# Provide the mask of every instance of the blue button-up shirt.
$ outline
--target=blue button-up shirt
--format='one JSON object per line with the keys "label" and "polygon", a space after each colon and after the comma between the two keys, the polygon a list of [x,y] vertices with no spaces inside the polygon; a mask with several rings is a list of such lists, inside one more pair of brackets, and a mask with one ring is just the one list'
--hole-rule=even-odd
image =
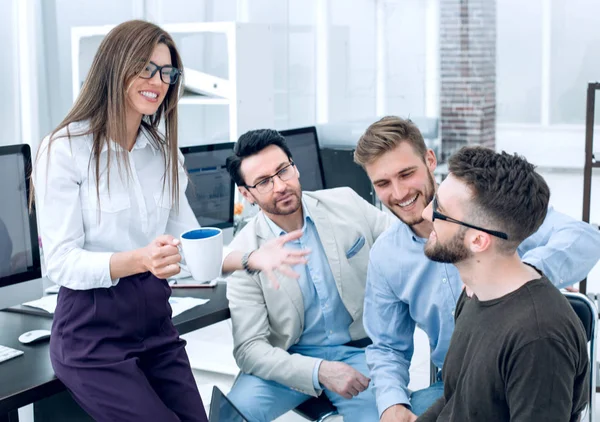
{"label": "blue button-up shirt", "polygon": [[[302,294],[304,306],[304,328],[301,336],[297,344],[290,348],[289,352],[311,355],[319,355],[315,348],[335,346],[342,345],[351,341],[349,327],[353,321],[351,316],[345,307],[338,292],[334,277],[314,223],[303,202],[304,220],[301,237],[295,241],[288,242],[287,247],[298,249],[311,249],[307,265],[296,265],[292,269],[300,275],[298,282]],[[265,216],[267,223],[276,236],[286,234],[286,232]],[[315,365],[313,373],[313,383],[316,389],[321,389],[318,379],[318,369],[323,359],[319,359]]]}
{"label": "blue button-up shirt", "polygon": [[[438,367],[442,367],[454,327],[454,312],[463,284],[456,266],[431,261],[424,254],[425,239],[417,237],[407,225],[398,221],[378,238],[371,251],[365,298],[364,327],[373,344],[367,348],[366,357],[375,389],[380,416],[388,407],[397,404],[409,405],[409,368],[414,349],[413,338],[416,325],[428,334],[432,361]],[[544,222],[537,232],[522,242],[518,249],[518,253],[522,260],[534,266],[541,271],[558,287],[564,287],[581,281],[600,258],[600,232],[590,225],[573,219],[550,208]]]}

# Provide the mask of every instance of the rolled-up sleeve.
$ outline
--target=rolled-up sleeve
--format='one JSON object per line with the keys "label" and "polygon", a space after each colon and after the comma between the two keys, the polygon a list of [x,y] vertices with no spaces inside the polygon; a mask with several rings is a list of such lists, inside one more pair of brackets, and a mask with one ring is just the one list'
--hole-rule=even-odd
{"label": "rolled-up sleeve", "polygon": [[48,148],[48,137],[42,142],[34,168],[34,182],[36,205],[47,273],[47,277],[55,283],[76,290],[111,287],[119,280],[112,280],[110,274],[110,260],[113,252],[92,252],[83,249],[85,236],[80,197],[81,176],[72,153],[71,144],[67,138],[59,138]]}
{"label": "rolled-up sleeve", "polygon": [[518,251],[523,261],[535,267],[546,275],[555,286],[562,288],[577,283],[584,279],[600,258],[600,231],[589,224],[574,219],[553,209],[549,208],[546,218],[536,233],[523,241],[519,247]]}

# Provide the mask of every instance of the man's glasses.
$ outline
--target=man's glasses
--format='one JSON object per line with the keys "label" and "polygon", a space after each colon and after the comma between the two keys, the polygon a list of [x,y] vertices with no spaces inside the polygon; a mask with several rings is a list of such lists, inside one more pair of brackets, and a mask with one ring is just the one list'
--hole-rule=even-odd
{"label": "man's glasses", "polygon": [[256,191],[263,194],[269,192],[273,189],[274,185],[274,177],[279,177],[280,180],[285,181],[291,180],[296,174],[294,171],[294,163],[290,162],[289,164],[282,168],[274,174],[261,180],[253,186],[246,185],[245,187],[248,189],[252,188],[258,190]]}
{"label": "man's glasses", "polygon": [[160,66],[155,63],[150,61],[138,76],[144,79],[149,79],[153,78],[156,72],[160,72],[160,77],[163,82],[171,85],[176,83],[181,72],[180,70],[171,65]]}
{"label": "man's glasses", "polygon": [[432,222],[436,220],[436,219],[443,220],[477,230],[479,230],[503,239],[508,240],[508,236],[506,233],[502,232],[483,228],[463,222],[447,216],[437,211],[438,207],[437,201],[437,197],[435,195],[432,202],[433,215],[432,216]]}

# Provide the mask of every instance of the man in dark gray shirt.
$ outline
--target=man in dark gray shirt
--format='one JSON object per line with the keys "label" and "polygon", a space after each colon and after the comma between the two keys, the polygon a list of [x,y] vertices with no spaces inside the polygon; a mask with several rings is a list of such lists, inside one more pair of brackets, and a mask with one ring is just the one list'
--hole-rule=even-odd
{"label": "man in dark gray shirt", "polygon": [[422,421],[561,421],[576,421],[587,403],[589,363],[583,326],[562,294],[534,268],[521,262],[515,250],[520,242],[537,230],[545,218],[550,192],[544,180],[525,159],[479,147],[465,147],[449,160],[449,177],[440,185],[432,203],[423,211],[423,217],[433,222],[434,229],[425,246],[425,252],[431,260],[456,264],[466,287],[457,303],[455,327],[443,368],[444,395],[417,420]]}

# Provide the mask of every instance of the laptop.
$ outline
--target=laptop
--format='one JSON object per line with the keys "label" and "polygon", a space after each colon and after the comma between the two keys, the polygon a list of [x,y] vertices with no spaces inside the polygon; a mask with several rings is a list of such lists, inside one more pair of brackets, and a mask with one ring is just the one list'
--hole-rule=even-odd
{"label": "laptop", "polygon": [[213,388],[209,414],[209,422],[247,422],[247,420],[237,408],[232,403],[220,389],[215,386]]}

